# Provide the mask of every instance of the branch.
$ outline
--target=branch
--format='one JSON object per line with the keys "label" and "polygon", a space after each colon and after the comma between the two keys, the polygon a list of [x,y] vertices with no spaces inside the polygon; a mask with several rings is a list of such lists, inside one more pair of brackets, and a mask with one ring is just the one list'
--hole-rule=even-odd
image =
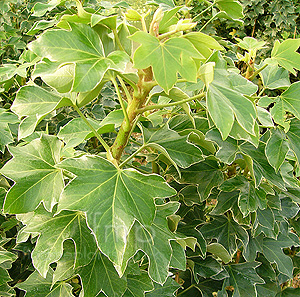
{"label": "branch", "polygon": [[267,64],[266,64],[260,68],[253,73],[249,78],[250,82],[251,81],[263,70],[269,65]]}
{"label": "branch", "polygon": [[132,100],[132,98],[122,78],[118,75],[117,74],[118,80],[119,80],[126,95],[128,102],[129,104]]}
{"label": "branch", "polygon": [[160,108],[175,106],[192,101],[192,100],[199,99],[205,97],[205,93],[201,93],[201,94],[196,95],[192,97],[179,101],[171,103],[165,104],[158,104],[154,105],[146,106],[143,108],[137,110],[138,113],[144,113],[145,111],[157,109],[162,109]]}

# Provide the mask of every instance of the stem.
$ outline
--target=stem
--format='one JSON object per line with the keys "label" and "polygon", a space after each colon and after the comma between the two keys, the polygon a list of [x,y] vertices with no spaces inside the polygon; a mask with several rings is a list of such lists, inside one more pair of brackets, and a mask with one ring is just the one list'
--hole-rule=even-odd
{"label": "stem", "polygon": [[161,40],[170,36],[177,33],[178,31],[179,33],[179,30],[175,30],[177,29],[170,31],[165,33],[158,36],[156,37],[160,40]]}
{"label": "stem", "polygon": [[258,95],[258,97],[261,97],[264,92],[266,89],[264,86]]}
{"label": "stem", "polygon": [[143,145],[140,147],[132,154],[124,161],[119,165],[119,168],[122,168],[124,166],[133,158],[144,149],[147,147],[147,143],[146,145]]}
{"label": "stem", "polygon": [[179,293],[176,295],[179,296],[183,294],[184,294],[195,286],[195,284],[194,284],[190,285],[190,286]]}
{"label": "stem", "polygon": [[254,79],[258,74],[268,66],[268,64],[265,64],[265,65],[255,71],[249,78],[250,81]]}
{"label": "stem", "polygon": [[74,108],[86,124],[91,130],[100,142],[108,154],[109,152],[110,154],[110,149],[108,145],[107,144],[96,130],[90,123],[77,106],[78,105],[73,105]]}
{"label": "stem", "polygon": [[211,5],[197,15],[192,19],[192,23],[193,22],[199,18],[200,16],[206,12],[215,5],[215,3],[214,1]]}
{"label": "stem", "polygon": [[143,31],[147,33],[148,33],[147,26],[146,25],[145,18],[143,15],[141,21]]}
{"label": "stem", "polygon": [[117,78],[118,76],[118,80],[119,80],[126,95],[126,97],[129,104],[132,100],[132,98],[122,78],[118,75]]}
{"label": "stem", "polygon": [[199,31],[200,32],[211,22],[218,16],[219,12],[218,13],[217,12],[215,16],[214,16],[205,23]]}
{"label": "stem", "polygon": [[134,90],[135,91],[137,91],[137,87],[135,83],[136,82],[134,82],[123,75],[124,74],[119,73],[118,76],[120,77],[130,85]]}
{"label": "stem", "polygon": [[114,29],[112,30],[117,44],[120,50],[126,52],[120,40],[116,29]]}
{"label": "stem", "polygon": [[142,108],[137,111],[138,113],[142,113],[146,111],[156,109],[160,109],[166,107],[176,106],[181,104],[186,103],[193,100],[205,97],[205,94],[203,93],[196,95],[192,97],[179,101],[171,103],[165,104],[161,104],[146,106]]}
{"label": "stem", "polygon": [[119,101],[122,108],[122,109],[126,123],[126,126],[129,127],[130,125],[130,123],[128,115],[122,98],[119,87],[114,77],[111,77],[111,80],[113,83],[118,96]]}

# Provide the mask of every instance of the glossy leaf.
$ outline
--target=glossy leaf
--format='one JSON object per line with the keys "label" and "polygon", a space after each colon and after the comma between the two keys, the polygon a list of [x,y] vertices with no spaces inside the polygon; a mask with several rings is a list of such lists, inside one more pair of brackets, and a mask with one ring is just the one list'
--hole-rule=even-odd
{"label": "glossy leaf", "polygon": [[157,130],[152,131],[146,128],[142,128],[144,140],[144,144],[147,144],[147,146],[152,147],[160,151],[175,164],[182,168],[186,168],[190,166],[195,163],[202,161],[203,159],[201,150],[197,147],[189,142],[188,141],[188,136],[181,136],[176,132],[170,129],[169,129],[168,125],[164,125],[163,127]]}
{"label": "glossy leaf", "polygon": [[143,297],[145,296],[145,292],[148,292],[153,290],[153,284],[151,280],[146,272],[142,273],[139,275],[128,275],[127,278],[127,289],[125,292],[123,296],[126,297]]}
{"label": "glossy leaf", "polygon": [[261,75],[264,87],[271,90],[280,88],[289,87],[290,85],[289,74],[287,70],[283,68],[281,68],[276,65],[268,65],[266,68],[261,71],[260,75]]}
{"label": "glossy leaf", "polygon": [[64,186],[62,171],[54,167],[60,160],[61,143],[55,136],[42,136],[40,139],[36,139],[24,146],[18,147],[10,147],[10,151],[13,157],[0,171],[2,174],[15,181],[14,185],[7,194],[4,205],[4,211],[10,213],[18,214],[32,211],[43,201],[47,210],[51,210],[54,204],[58,202],[61,193]]}
{"label": "glossy leaf", "polygon": [[155,297],[157,296],[174,297],[176,292],[180,286],[177,282],[175,282],[172,278],[168,277],[165,283],[162,285],[155,283],[154,284],[154,290],[153,290],[150,292],[146,293],[146,297]]}
{"label": "glossy leaf", "polygon": [[173,189],[168,186],[160,176],[154,175],[144,175],[134,170],[128,169],[122,170],[118,169],[110,162],[98,156],[84,156],[77,159],[67,159],[57,166],[74,173],[77,177],[68,184],[61,196],[58,209],[80,210],[86,212],[88,224],[96,236],[100,248],[118,267],[122,264],[126,242],[126,238],[135,219],[143,225],[150,225],[154,218],[155,212],[154,197],[160,198],[172,196],[176,193]]}
{"label": "glossy leaf", "polygon": [[272,51],[271,56],[278,64],[289,71],[295,75],[296,75],[296,73],[295,69],[300,70],[300,54],[296,52],[298,48],[300,45],[300,39],[286,39],[288,40],[284,40],[281,44],[279,41],[275,41],[275,43]]}
{"label": "glossy leaf", "polygon": [[36,85],[22,87],[18,92],[15,100],[11,108],[12,111],[18,115],[20,119],[22,118],[19,128],[18,138],[20,139],[30,135],[33,133],[38,123],[48,114],[54,110],[60,107],[72,104],[67,98],[63,98],[54,93],[49,92],[42,88]]}
{"label": "glossy leaf", "polygon": [[41,57],[45,57],[52,61],[62,64],[71,63],[75,63],[75,68],[74,81],[72,87],[72,92],[86,92],[94,89],[101,80],[108,69],[113,69],[121,71],[125,69],[126,64],[129,60],[126,53],[119,51],[113,52],[106,57],[105,58],[102,42],[98,34],[93,29],[86,25],[70,23],[71,31],[61,30],[48,30],[35,41],[30,44],[28,48]]}
{"label": "glossy leaf", "polygon": [[54,216],[50,213],[44,210],[43,207],[39,207],[34,213],[30,213],[18,216],[25,226],[22,230],[21,234],[39,234],[39,238],[32,254],[33,263],[36,269],[45,277],[51,263],[58,261],[63,256],[63,244],[65,240],[70,239],[74,241],[76,248],[76,266],[81,266],[89,263],[93,254],[97,247],[94,238],[86,224],[84,215],[78,212],[64,211],[58,215]]}
{"label": "glossy leaf", "polygon": [[4,152],[6,145],[12,143],[14,139],[13,138],[11,131],[8,124],[13,124],[18,122],[18,120],[16,116],[12,113],[7,112],[5,109],[0,108],[0,152],[4,153]]}
{"label": "glossy leaf", "polygon": [[297,159],[298,163],[300,162],[300,150],[299,146],[300,138],[300,121],[296,119],[293,119],[291,122],[289,132],[288,130],[287,136],[290,146],[293,151],[294,152]]}
{"label": "glossy leaf", "polygon": [[300,101],[298,96],[300,88],[300,82],[295,82],[297,83],[293,83],[286,91],[282,93],[280,97],[283,101],[285,110],[290,112],[295,115],[299,120],[300,118]]}
{"label": "glossy leaf", "polygon": [[[180,73],[182,77],[190,81],[196,82],[197,68],[193,58],[201,58],[203,57],[188,40],[181,38],[171,38],[164,42],[160,42],[157,38],[146,33],[139,31],[130,37],[130,39],[142,45],[135,51],[133,61],[134,59],[134,67],[138,69],[143,69],[152,66],[153,70],[154,78],[167,94],[172,87],[173,87],[177,79],[177,73]],[[186,67],[182,67],[184,63]]]}

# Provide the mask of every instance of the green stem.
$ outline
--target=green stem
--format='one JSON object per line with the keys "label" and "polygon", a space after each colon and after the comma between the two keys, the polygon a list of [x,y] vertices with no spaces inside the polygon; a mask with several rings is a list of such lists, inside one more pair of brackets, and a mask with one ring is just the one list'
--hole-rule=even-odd
{"label": "green stem", "polygon": [[145,18],[143,15],[141,21],[143,31],[147,33],[148,33],[147,26],[146,25]]}
{"label": "green stem", "polygon": [[219,11],[218,13],[215,14],[217,15],[215,15],[205,23],[199,31],[200,32],[211,22],[219,15]]}
{"label": "green stem", "polygon": [[74,176],[69,174],[66,170],[63,170],[63,175],[70,179],[73,179],[74,177]]}
{"label": "green stem", "polygon": [[129,104],[132,100],[132,98],[122,78],[118,75],[118,77],[117,75],[119,81],[120,81],[122,87],[126,95],[126,97],[128,101]]}
{"label": "green stem", "polygon": [[264,86],[258,95],[258,97],[261,97],[264,92],[266,89]]}
{"label": "green stem", "polygon": [[193,22],[197,20],[199,17],[210,9],[215,5],[215,3],[214,1],[211,5],[197,15],[192,19]]}
{"label": "green stem", "polygon": [[177,29],[170,31],[160,35],[157,37],[160,41],[161,40],[170,36],[177,33],[178,31],[179,33],[179,30],[175,30]]}
{"label": "green stem", "polygon": [[180,296],[184,294],[195,286],[195,284],[190,285],[189,287],[177,294],[177,296]]}
{"label": "green stem", "polygon": [[100,142],[108,154],[109,152],[110,154],[110,149],[108,145],[107,144],[96,130],[90,123],[80,110],[77,105],[73,105],[74,108],[86,124],[91,130]]}
{"label": "green stem", "polygon": [[179,101],[171,103],[165,104],[159,104],[146,106],[142,108],[137,110],[137,112],[141,114],[142,113],[149,110],[160,109],[165,107],[169,107],[176,106],[181,104],[186,103],[193,100],[198,99],[205,97],[205,94],[203,93],[196,95],[192,97]]}
{"label": "green stem", "polygon": [[143,145],[140,147],[132,154],[124,161],[119,165],[119,168],[122,168],[124,166],[133,158],[144,149],[147,147],[147,143],[146,145]]}
{"label": "green stem", "polygon": [[118,73],[119,78],[120,77],[125,81],[136,91],[137,91],[137,87],[135,83],[136,82],[134,82],[123,75],[124,74]]}
{"label": "green stem", "polygon": [[265,65],[255,71],[249,78],[250,82],[251,81],[263,70],[269,65],[267,64],[265,64]]}
{"label": "green stem", "polygon": [[117,44],[120,50],[126,52],[120,40],[116,29],[113,29],[113,33]]}
{"label": "green stem", "polygon": [[122,109],[126,123],[126,127],[130,127],[130,123],[127,111],[126,110],[122,97],[120,91],[119,87],[114,77],[111,77],[111,81],[113,82],[115,89],[116,90],[119,101],[122,108]]}

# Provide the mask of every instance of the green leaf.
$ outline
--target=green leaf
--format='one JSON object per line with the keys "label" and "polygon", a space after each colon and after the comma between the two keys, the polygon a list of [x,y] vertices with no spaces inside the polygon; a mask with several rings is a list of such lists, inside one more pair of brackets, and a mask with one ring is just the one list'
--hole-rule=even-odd
{"label": "green leaf", "polygon": [[81,266],[89,263],[93,254],[97,247],[94,238],[86,224],[86,218],[82,213],[78,212],[64,211],[59,214],[54,216],[50,213],[44,210],[43,207],[39,207],[34,213],[28,213],[23,215],[19,215],[18,218],[26,226],[22,229],[21,234],[39,234],[39,238],[32,254],[32,258],[35,268],[39,271],[42,276],[46,276],[50,264],[59,260],[63,254],[63,244],[65,240],[72,239],[76,246],[76,266]]}
{"label": "green leaf", "polygon": [[188,40],[181,38],[171,38],[164,42],[160,42],[156,37],[141,31],[140,31],[129,37],[133,41],[142,44],[135,52],[134,57],[134,67],[138,69],[144,69],[152,65],[154,77],[158,84],[163,88],[166,93],[174,86],[177,80],[177,73],[180,73],[181,76],[189,81],[196,82],[197,74],[197,70],[195,62],[192,58],[203,58],[201,55]]}
{"label": "green leaf", "polygon": [[221,264],[211,256],[209,256],[204,259],[197,257],[198,258],[193,257],[192,260],[194,264],[194,271],[196,280],[198,280],[197,274],[198,275],[201,277],[208,278],[215,276],[223,270]]}
{"label": "green leaf", "polygon": [[223,47],[212,37],[208,35],[201,32],[190,32],[187,34],[183,35],[183,39],[184,38],[190,41],[201,55],[207,59],[212,53],[214,49],[217,50],[223,50]]}
{"label": "green leaf", "polygon": [[272,120],[271,114],[265,109],[263,107],[257,106],[257,111],[258,119],[261,124],[262,127],[270,128],[274,127],[274,124]]}
{"label": "green leaf", "polygon": [[64,209],[75,210],[80,210],[86,212],[88,224],[93,231],[97,239],[100,249],[118,266],[122,263],[126,242],[126,237],[135,220],[137,220],[143,225],[150,225],[154,219],[155,211],[154,197],[161,198],[172,196],[176,194],[175,190],[168,186],[164,181],[162,177],[155,175],[144,175],[134,170],[130,169],[121,170],[116,168],[112,163],[98,156],[84,156],[77,159],[67,159],[57,166],[69,171],[78,176],[68,184],[61,196],[58,208],[59,211]]}
{"label": "green leaf", "polygon": [[245,229],[236,222],[231,218],[228,218],[224,216],[212,216],[213,220],[210,222],[205,224],[199,229],[205,238],[215,239],[226,248],[228,252],[232,255],[237,251],[237,242],[236,244],[237,239],[241,241],[246,248],[249,240],[248,234]]}
{"label": "green leaf", "polygon": [[[127,260],[135,254],[139,249],[145,252],[149,260],[149,265],[148,272],[151,279],[158,283],[162,284],[166,281],[168,274],[168,269],[170,264],[172,253],[172,249],[170,243],[171,239],[176,239],[175,235],[169,230],[166,217],[176,212],[179,206],[177,202],[169,202],[169,203],[157,206],[156,216],[151,226],[144,227],[136,221],[129,234],[124,258],[123,269],[126,267]],[[182,260],[181,266],[185,266],[185,257]]]}
{"label": "green leaf", "polygon": [[281,66],[289,71],[293,74],[296,75],[296,73],[295,69],[300,70],[300,54],[296,52],[300,45],[300,39],[286,39],[288,40],[284,40],[281,44],[277,39],[275,42],[273,49],[271,53],[271,57]]}
{"label": "green leaf", "polygon": [[146,293],[146,297],[155,297],[159,296],[170,297],[174,297],[176,292],[180,286],[177,282],[175,282],[172,278],[168,277],[165,283],[162,285],[155,283],[154,284],[154,290],[153,290],[150,292]]}
{"label": "green leaf", "polygon": [[71,63],[75,63],[75,67],[74,82],[72,88],[72,92],[86,92],[94,89],[101,80],[108,69],[113,69],[119,71],[124,70],[129,58],[125,52],[117,51],[111,53],[105,58],[102,42],[99,36],[90,26],[83,24],[78,24],[70,23],[71,31],[61,30],[48,30],[35,41],[29,44],[28,48],[41,57],[45,57],[52,61],[62,64]]}
{"label": "green leaf", "polygon": [[285,131],[288,131],[289,129],[289,120],[286,119],[286,113],[283,100],[277,100],[273,107],[270,110],[271,115],[275,123],[276,123],[283,127]]}
{"label": "green leaf", "polygon": [[13,262],[17,259],[17,255],[15,255],[15,254],[8,251],[4,249],[0,248],[0,264],[3,264],[5,262]]}
{"label": "green leaf", "polygon": [[282,292],[277,293],[275,297],[295,297],[299,296],[300,292],[300,288],[294,288],[288,287],[281,291]]}
{"label": "green leaf", "polygon": [[13,138],[11,131],[8,124],[13,124],[18,122],[18,118],[12,113],[8,112],[4,109],[0,108],[0,150],[3,154],[4,153],[5,147],[8,144],[12,143],[14,139]]}
{"label": "green leaf", "polygon": [[33,211],[42,201],[49,212],[58,201],[64,185],[62,171],[54,167],[60,160],[61,143],[56,137],[43,135],[40,139],[36,139],[24,146],[20,147],[10,147],[10,153],[14,156],[0,171],[2,174],[15,181],[14,185],[7,194],[4,206],[4,211],[8,213],[18,214]]}
{"label": "green leaf", "polygon": [[300,91],[300,82],[295,82],[284,92],[282,93],[280,97],[283,102],[284,102],[284,106],[285,110],[290,112],[295,115],[299,120],[300,118],[300,101],[298,95]]}
{"label": "green leaf", "polygon": [[222,162],[229,164],[231,164],[235,159],[236,154],[237,154],[239,149],[238,142],[230,137],[228,137],[224,142],[218,130],[216,129],[212,129],[206,133],[205,138],[216,143],[217,144],[219,148],[215,156]]}
{"label": "green leaf", "polygon": [[256,186],[259,186],[263,177],[269,181],[271,183],[284,190],[285,186],[283,181],[280,175],[276,174],[275,170],[273,168],[269,163],[265,154],[265,146],[261,141],[258,148],[256,148],[249,143],[245,143],[240,146],[240,148],[241,152],[251,157],[253,161],[253,167],[255,178]]}
{"label": "green leaf", "polygon": [[255,260],[258,252],[262,252],[263,246],[262,248],[263,242],[263,234],[258,235],[260,236],[252,237],[250,234],[249,238],[249,242],[244,252],[243,251],[243,256],[244,256],[246,260],[250,262]]}
{"label": "green leaf", "polygon": [[64,248],[62,257],[57,261],[57,265],[55,270],[53,274],[53,284],[54,284],[58,281],[62,281],[68,279],[73,276],[75,275],[75,263],[76,253],[75,246],[72,240],[67,240],[63,242]]}
{"label": "green leaf", "polygon": [[241,19],[244,17],[243,12],[243,8],[241,4],[238,1],[234,0],[217,0],[216,3],[216,4],[220,10],[225,12],[229,17],[235,20]]}
{"label": "green leaf", "polygon": [[181,245],[177,242],[173,240],[170,242],[172,250],[172,255],[171,260],[169,266],[183,271],[186,270],[186,255],[184,250]]}
{"label": "green leaf", "polygon": [[49,92],[42,88],[36,85],[29,85],[23,87],[19,90],[12,106],[11,110],[18,115],[20,119],[22,119],[19,129],[18,138],[21,139],[31,135],[34,131],[38,123],[48,114],[54,110],[61,107],[66,106],[71,104],[70,100],[66,98],[63,98],[54,93]]}
{"label": "green leaf", "polygon": [[259,41],[252,37],[244,37],[242,41],[241,39],[237,45],[238,46],[243,49],[248,50],[246,51],[257,50],[262,49],[266,43],[267,42],[261,41]]}
{"label": "green leaf", "polygon": [[209,62],[207,63],[202,65],[199,70],[199,76],[201,80],[202,80],[206,87],[207,89],[209,85],[213,80],[214,78],[214,69],[215,63],[213,62]]}
{"label": "green leaf", "polygon": [[236,297],[245,297],[243,296],[256,297],[257,295],[255,284],[264,284],[264,280],[256,273],[255,268],[261,264],[258,262],[245,262],[245,263],[229,265],[225,266],[225,268],[229,275],[229,284],[234,287],[234,292],[233,296]]}
{"label": "green leaf", "polygon": [[290,128],[287,134],[287,136],[289,143],[290,147],[293,151],[294,152],[297,159],[298,163],[300,163],[300,149],[299,145],[300,141],[300,121],[296,119],[293,119],[290,124]]}
{"label": "green leaf", "polygon": [[284,274],[291,278],[293,277],[293,264],[291,258],[283,253],[282,248],[291,247],[294,243],[294,241],[280,233],[279,234],[277,239],[268,238],[264,238],[263,243],[263,251],[264,255],[267,259],[269,262],[273,263],[275,262],[279,271]]}
{"label": "green leaf", "polygon": [[228,252],[224,247],[224,246],[218,243],[212,243],[208,245],[207,246],[207,252],[211,253],[216,256],[218,257],[226,264],[232,260],[232,257],[230,256]]}
{"label": "green leaf", "polygon": [[7,270],[1,267],[0,268],[0,286],[2,286],[6,284],[8,284],[6,283],[12,281],[12,280]]}
{"label": "green leaf", "polygon": [[270,283],[256,285],[257,295],[258,296],[271,297],[275,297],[276,294],[279,290],[280,292],[280,287],[277,283],[269,282]]}
{"label": "green leaf", "polygon": [[264,87],[271,90],[280,88],[289,87],[290,85],[289,74],[287,70],[276,65],[268,65],[267,67],[260,72],[260,77],[261,76]]}
{"label": "green leaf", "polygon": [[110,260],[99,251],[97,250],[93,256],[91,262],[87,265],[81,268],[77,271],[81,278],[83,286],[84,294],[86,296],[97,296],[102,290],[106,296],[118,297],[123,295],[126,289],[126,281],[124,277],[120,278],[113,265]]}
{"label": "green leaf", "polygon": [[127,289],[124,294],[123,296],[126,297],[143,297],[145,296],[145,292],[148,292],[153,290],[153,284],[151,280],[146,272],[143,272],[139,275],[127,275]]}
{"label": "green leaf", "polygon": [[16,286],[20,289],[26,291],[26,297],[46,297],[44,296],[51,297],[73,297],[72,290],[72,286],[66,283],[58,283],[52,287],[53,270],[50,268],[46,278],[41,277],[39,273],[36,271],[32,274],[29,277],[26,281],[19,284]]}
{"label": "green leaf", "polygon": [[181,136],[176,132],[170,129],[167,124],[157,130],[152,131],[142,126],[141,127],[143,134],[144,142],[147,146],[152,147],[160,151],[169,159],[175,164],[182,168],[186,168],[190,166],[195,163],[199,162],[203,160],[202,151],[196,146],[188,142],[188,136]]}
{"label": "green leaf", "polygon": [[208,89],[207,96],[207,105],[209,113],[216,126],[219,130],[222,136],[223,140],[227,138],[232,128],[235,118],[244,130],[253,135],[255,134],[254,126],[256,117],[256,112],[252,102],[244,96],[239,92],[226,86],[220,84],[215,81],[210,84]]}
{"label": "green leaf", "polygon": [[275,130],[271,130],[271,135],[266,144],[266,146],[265,150],[266,156],[269,162],[275,170],[276,174],[283,163],[287,154],[289,150],[289,146],[286,137],[285,133],[279,129],[273,129]]}

